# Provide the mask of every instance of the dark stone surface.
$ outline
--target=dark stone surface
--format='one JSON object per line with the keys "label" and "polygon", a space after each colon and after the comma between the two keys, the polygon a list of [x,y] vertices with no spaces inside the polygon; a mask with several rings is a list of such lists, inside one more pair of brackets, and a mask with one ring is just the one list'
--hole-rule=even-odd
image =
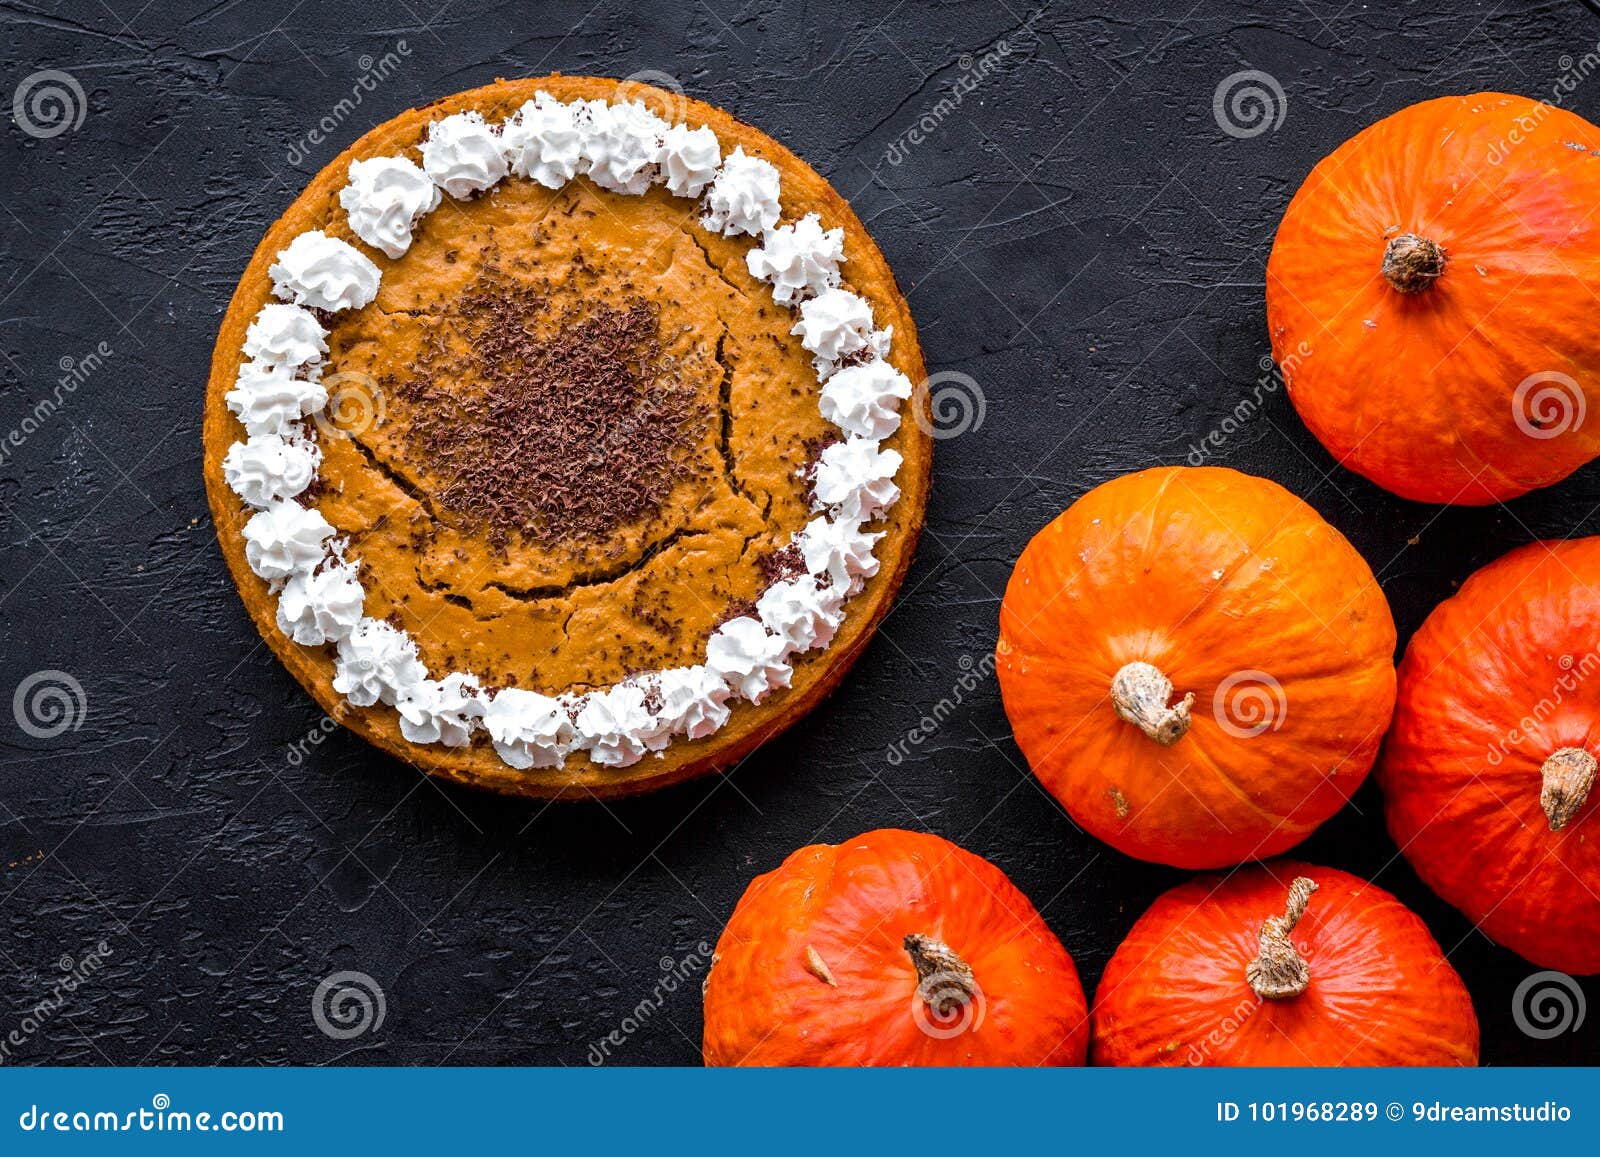
{"label": "dark stone surface", "polygon": [[[45,668],[78,680],[88,707],[78,729],[36,739],[0,716],[0,1030],[11,1030],[59,979],[58,961],[107,942],[106,963],[7,1058],[30,1062],[578,1063],[642,1001],[665,1000],[613,1055],[618,1063],[696,1063],[701,1022],[695,946],[713,941],[745,885],[797,846],[888,825],[931,829],[993,859],[1036,901],[1091,985],[1137,914],[1181,873],[1131,862],[1081,834],[1034,783],[1013,743],[991,678],[897,767],[885,755],[991,646],[1008,569],[1031,533],[1092,485],[1129,469],[1178,460],[1252,389],[1266,351],[1262,270],[1282,207],[1314,162],[1368,122],[1421,98],[1494,87],[1543,97],[1600,36],[1600,21],[1578,4],[1056,3],[1032,24],[1020,4],[598,4],[350,3],[110,3],[0,5],[7,94],[38,69],[65,69],[85,92],[82,126],[42,140],[6,125],[0,171],[0,430],[14,430],[100,342],[112,352],[0,466],[0,691]],[[838,695],[733,775],[623,805],[538,807],[442,788],[339,731],[323,736],[314,704],[258,643],[216,551],[199,475],[199,405],[214,333],[228,296],[256,241],[316,169],[365,129],[411,105],[488,80],[558,70],[623,76],[656,69],[786,141],[836,183],[875,232],[911,299],[931,368],[971,374],[988,400],[982,428],[941,445],[927,536],[897,609]],[[1472,570],[1530,538],[1600,531],[1600,469],[1502,508],[1445,510],[1401,502],[1335,466],[1276,392],[1217,459],[1283,482],[1343,529],[1379,573],[1404,636]],[[1600,1053],[1600,1014],[1579,1033],[1532,1041],[1512,1024],[1512,991],[1534,968],[1484,940],[1397,861],[1371,785],[1302,847],[1303,857],[1375,877],[1424,916],[1475,994],[1488,1063],[1593,1062]],[[324,1036],[309,1014],[317,982],[340,969],[370,973],[387,995],[383,1026],[345,1043]],[[1286,94],[1283,124],[1248,140],[1225,135],[1211,114],[1218,83],[1243,68],[1269,72]],[[903,135],[1002,40],[1011,50],[917,147]],[[340,114],[365,69],[405,41],[398,67]],[[683,962],[694,979],[663,992],[662,961]],[[1600,81],[1569,102],[1591,118],[1600,110]]]}

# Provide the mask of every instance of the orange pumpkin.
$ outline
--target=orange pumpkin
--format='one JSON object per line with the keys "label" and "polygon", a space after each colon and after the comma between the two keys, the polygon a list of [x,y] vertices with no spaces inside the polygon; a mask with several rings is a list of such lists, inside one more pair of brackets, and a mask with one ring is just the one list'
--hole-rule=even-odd
{"label": "orange pumpkin", "polygon": [[1593,792],[1600,741],[1600,537],[1526,545],[1479,571],[1432,613],[1412,639],[1401,667],[1397,717],[1379,769],[1391,834],[1423,880],[1491,938],[1539,965],[1577,974],[1600,973],[1600,793]]}
{"label": "orange pumpkin", "polygon": [[1076,1065],[1084,1062],[1088,1033],[1086,1001],[1072,959],[1021,892],[994,865],[934,835],[878,829],[841,844],[805,846],[748,887],[718,943],[705,986],[704,1060],[709,1065],[832,1065],[861,1066],[1002,1065]]}
{"label": "orange pumpkin", "polygon": [[1310,507],[1274,483],[1222,468],[1173,467],[1124,476],[1092,490],[1032,539],[1018,562],[1002,602],[997,660],[1001,690],[1016,740],[1043,784],[1083,828],[1130,856],[1189,868],[1216,867],[1273,855],[1295,845],[1342,806],[1369,773],[1393,707],[1395,630],[1386,600],[1360,554]]}
{"label": "orange pumpkin", "polygon": [[1600,386],[1600,345],[1593,340],[1594,301],[1600,290],[1600,161],[1600,130],[1571,112],[1527,98],[1487,93],[1434,99],[1407,108],[1360,132],[1316,166],[1287,209],[1267,266],[1266,303],[1272,346],[1294,404],[1313,433],[1340,462],[1403,497],[1429,502],[1487,504],[1556,482],[1600,454],[1600,421],[1584,421],[1589,396]]}
{"label": "orange pumpkin", "polygon": [[1475,1065],[1478,1059],[1479,1029],[1468,991],[1421,920],[1385,890],[1341,871],[1284,861],[1193,880],[1167,892],[1142,916],[1108,963],[1094,1002],[1092,1060],[1101,1065],[1277,1066]]}

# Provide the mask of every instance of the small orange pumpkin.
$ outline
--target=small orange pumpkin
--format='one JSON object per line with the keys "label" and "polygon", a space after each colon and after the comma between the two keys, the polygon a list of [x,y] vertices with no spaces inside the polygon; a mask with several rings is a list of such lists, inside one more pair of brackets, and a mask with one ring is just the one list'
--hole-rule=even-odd
{"label": "small orange pumpkin", "polygon": [[1600,747],[1600,537],[1530,544],[1481,569],[1433,612],[1412,638],[1401,666],[1398,708],[1379,771],[1390,832],[1422,879],[1488,936],[1538,965],[1578,974],[1600,973],[1600,794],[1593,790]]}
{"label": "small orange pumpkin", "polygon": [[879,829],[840,844],[805,846],[748,887],[718,943],[705,986],[705,1064],[787,1066],[1078,1065],[1084,1062],[1088,1030],[1086,1001],[1072,959],[1021,892],[991,863],[935,835]]}
{"label": "small orange pumpkin", "polygon": [[1342,871],[1283,861],[1187,882],[1161,896],[1136,924],[1109,962],[1094,999],[1092,1056],[1102,1065],[1278,1066],[1475,1065],[1478,1059],[1479,1027],[1468,992],[1421,920],[1389,893]]}
{"label": "small orange pumpkin", "polygon": [[1590,399],[1600,403],[1600,346],[1593,338],[1594,303],[1600,290],[1600,219],[1591,211],[1600,195],[1600,128],[1552,104],[1496,93],[1429,99],[1362,130],[1316,166],[1288,206],[1267,265],[1266,306],[1273,351],[1296,409],[1319,440],[1341,463],[1403,497],[1427,502],[1486,504],[1556,482],[1600,454],[1600,420],[1584,421]]}
{"label": "small orange pumpkin", "polygon": [[1361,555],[1310,507],[1274,483],[1223,468],[1170,466],[1113,479],[1087,494],[1033,538],[1017,563],[1001,605],[998,678],[1016,740],[1037,776],[1081,826],[1130,856],[1190,868],[1216,867],[1276,854],[1296,844],[1342,806],[1370,771],[1393,706],[1395,630],[1386,600]]}

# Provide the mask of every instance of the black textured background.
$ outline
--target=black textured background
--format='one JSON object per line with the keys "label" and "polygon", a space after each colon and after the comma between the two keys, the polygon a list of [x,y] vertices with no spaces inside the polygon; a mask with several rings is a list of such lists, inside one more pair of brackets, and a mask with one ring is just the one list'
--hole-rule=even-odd
{"label": "black textured background", "polygon": [[[0,710],[0,1038],[50,991],[60,961],[107,941],[109,962],[8,1059],[22,1062],[586,1063],[590,1045],[659,993],[663,1006],[611,1053],[614,1063],[697,1063],[701,1020],[695,950],[716,936],[746,883],[798,846],[888,825],[930,829],[995,860],[1041,908],[1091,986],[1142,908],[1183,874],[1130,861],[1081,834],[1033,781],[1014,745],[991,677],[898,766],[885,754],[991,650],[1008,569],[1030,534],[1091,486],[1123,471],[1178,460],[1252,389],[1266,352],[1262,269],[1283,206],[1314,162],[1364,125],[1417,99],[1496,87],[1540,97],[1600,39],[1600,20],[1577,2],[1374,4],[1308,2],[1086,3],[809,4],[727,0],[655,5],[315,1],[0,3],[5,98],[40,68],[68,71],[87,95],[82,124],[48,140],[0,131],[0,432],[19,428],[69,365],[105,343],[112,353],[0,467],[0,698],[41,668],[65,671],[81,684],[88,710],[76,730],[36,739]],[[912,303],[931,368],[970,374],[988,403],[982,427],[940,445],[928,530],[899,604],[840,693],[735,773],[631,803],[540,807],[443,788],[336,731],[258,641],[217,554],[200,481],[199,410],[215,328],[256,240],[318,168],[370,126],[412,105],[502,76],[663,73],[794,147],[850,198],[883,247]],[[1472,570],[1531,538],[1600,531],[1600,468],[1502,508],[1445,510],[1401,502],[1333,465],[1277,391],[1216,459],[1285,483],[1346,532],[1381,577],[1403,637]],[[1372,786],[1301,848],[1304,858],[1372,876],[1423,914],[1475,995],[1488,1063],[1594,1062],[1600,1055],[1600,1009],[1579,1033],[1533,1041],[1511,1022],[1512,990],[1534,968],[1488,943],[1397,860]],[[384,1024],[349,1042],[328,1039],[311,1019],[313,989],[338,970],[368,972],[386,993]],[[1284,90],[1282,125],[1247,139],[1221,132],[1211,102],[1223,79],[1246,68],[1267,71]],[[918,147],[902,135],[1003,41],[1002,60]],[[389,52],[401,60],[319,144],[305,136]],[[1600,112],[1600,79],[1567,102],[1593,120]],[[694,977],[665,991],[668,960]]]}

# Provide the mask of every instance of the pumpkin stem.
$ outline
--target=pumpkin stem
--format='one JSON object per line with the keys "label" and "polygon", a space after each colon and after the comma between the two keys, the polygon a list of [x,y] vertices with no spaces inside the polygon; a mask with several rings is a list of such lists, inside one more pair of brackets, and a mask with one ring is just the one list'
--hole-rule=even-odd
{"label": "pumpkin stem", "polygon": [[1587,799],[1595,782],[1598,763],[1596,757],[1588,752],[1577,748],[1562,748],[1553,753],[1542,766],[1542,783],[1540,803],[1548,819],[1551,832],[1559,831],[1571,820]]}
{"label": "pumpkin stem", "polygon": [[1164,746],[1171,746],[1186,734],[1191,724],[1190,711],[1195,698],[1194,693],[1187,693],[1178,704],[1169,705],[1174,689],[1172,683],[1157,667],[1136,660],[1125,665],[1116,673],[1111,686],[1111,698],[1114,709],[1119,718],[1140,728],[1147,737]]}
{"label": "pumpkin stem", "polygon": [[1289,999],[1304,992],[1310,981],[1308,966],[1290,941],[1290,934],[1304,913],[1309,897],[1319,886],[1307,877],[1297,877],[1291,882],[1284,916],[1269,916],[1263,923],[1258,936],[1259,955],[1246,966],[1246,980],[1259,998],[1271,1000]]}
{"label": "pumpkin stem", "polygon": [[955,1014],[977,996],[978,988],[973,971],[965,961],[939,938],[918,934],[911,934],[904,937],[903,946],[910,956],[918,977],[917,993],[937,1017],[946,1018]]}
{"label": "pumpkin stem", "polygon": [[817,951],[814,946],[808,944],[805,949],[804,959],[806,969],[819,980],[831,987],[837,987],[837,982],[826,962]]}
{"label": "pumpkin stem", "polygon": [[1446,257],[1444,249],[1435,242],[1411,233],[1403,233],[1391,239],[1386,246],[1381,268],[1382,275],[1396,291],[1408,294],[1418,292],[1426,288],[1444,272]]}

